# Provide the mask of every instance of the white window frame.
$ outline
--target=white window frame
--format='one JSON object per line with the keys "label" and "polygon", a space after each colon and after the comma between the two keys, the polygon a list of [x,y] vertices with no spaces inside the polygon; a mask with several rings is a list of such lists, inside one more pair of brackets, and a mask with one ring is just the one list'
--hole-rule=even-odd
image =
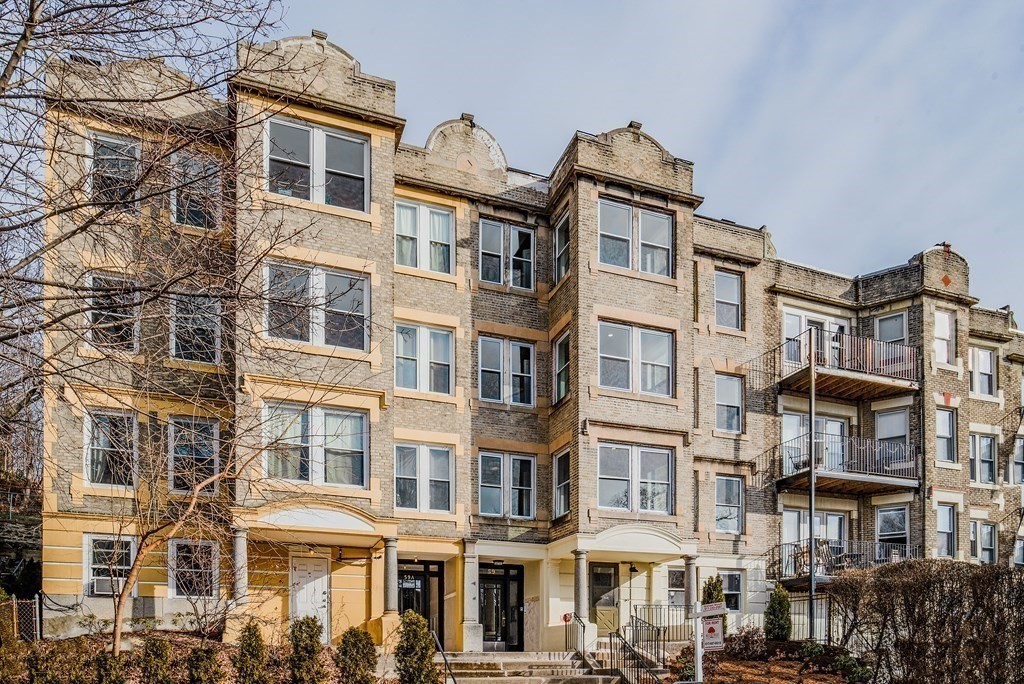
{"label": "white window frame", "polygon": [[[451,208],[398,198],[395,203],[395,266],[451,275],[456,274],[456,248],[457,240],[455,216]],[[430,234],[430,212],[442,213],[448,215],[450,232],[449,251],[449,271],[438,271],[431,268],[430,247],[432,240]],[[399,237],[397,215],[399,206],[416,209],[416,228],[415,235],[400,234],[404,237],[414,238],[416,242],[416,265],[398,264],[398,241]]]}
{"label": "white window frame", "polygon": [[[952,504],[938,504],[936,511],[936,553],[938,557],[949,558],[955,558],[957,553],[957,513],[956,506]],[[941,545],[939,542],[943,535],[948,535],[949,543],[949,554],[944,554],[939,551]],[[943,529],[942,514],[943,510],[948,510],[950,514],[950,529]]]}
{"label": "white window frame", "polygon": [[[598,326],[599,387],[651,396],[666,397],[674,397],[675,376],[674,372],[675,360],[675,337],[672,332],[653,328],[642,327],[621,322],[600,320]],[[665,368],[664,364],[657,364],[643,360],[642,347],[644,334],[668,338],[670,357],[668,365],[668,393],[661,393],[642,390],[643,376],[642,369],[644,365],[653,365]],[[604,335],[602,331],[607,327],[627,330],[629,334],[629,356],[622,357],[600,353],[600,342]],[[623,388],[604,384],[600,364],[601,357],[629,363],[629,387]]]}
{"label": "white window frame", "polygon": [[[394,506],[396,511],[413,511],[437,513],[450,513],[454,511],[455,488],[455,450],[452,445],[424,443],[396,442],[394,451],[396,468],[395,466]],[[404,479],[410,479],[408,475],[399,476],[397,470],[397,450],[400,447],[416,448],[417,466],[416,476],[418,505],[416,508],[400,507],[397,500],[397,480],[400,476]],[[446,450],[448,454],[449,476],[448,480],[449,504],[447,509],[436,509],[430,508],[430,453],[431,449],[438,450]]]}
{"label": "white window frame", "polygon": [[[125,275],[103,271],[93,271],[87,275],[87,286],[91,293],[88,299],[88,305],[91,309],[87,312],[86,339],[90,348],[101,350],[106,350],[128,354],[138,354],[140,349],[141,323],[139,292],[139,282]],[[96,340],[93,333],[94,322],[93,315],[99,311],[95,303],[95,294],[91,292],[94,287],[96,278],[107,280],[114,280],[126,283],[133,289],[134,309],[133,317],[132,344],[130,349],[123,349],[111,346]]]}
{"label": "white window frame", "polygon": [[897,408],[897,409],[874,411],[875,433],[875,440],[880,442],[883,438],[878,435],[879,422],[879,418],[884,415],[894,415],[898,414],[902,415],[903,435],[903,445],[909,447],[909,434],[910,430],[909,413],[906,408]]}
{"label": "white window frame", "polygon": [[[214,476],[220,473],[220,427],[218,419],[184,415],[170,415],[167,422],[168,436],[168,488],[172,493],[187,494],[193,490],[174,488],[176,432],[178,424],[187,421],[212,425]],[[202,495],[213,496],[219,489],[219,481],[215,481],[209,489],[204,489],[198,492]]]}
{"label": "white window frame", "polygon": [[[526,520],[532,520],[536,518],[536,506],[537,498],[536,494],[537,470],[536,458],[529,455],[497,452],[491,451],[480,451],[478,461],[478,473],[482,473],[482,463],[485,458],[497,458],[501,460],[501,505],[502,511],[498,513],[485,513],[480,508],[480,515],[484,517]],[[512,499],[515,490],[522,489],[513,485],[512,476],[514,464],[518,461],[529,463],[531,468],[530,501],[530,515],[525,516],[512,514]],[[482,500],[482,491],[485,487],[481,479],[478,475],[478,502]],[[493,484],[486,487],[494,488]]]}
{"label": "white window frame", "polygon": [[[137,412],[127,409],[86,408],[83,414],[83,438],[84,444],[83,455],[84,481],[94,486],[126,491],[130,491],[138,486],[139,440],[139,422]],[[95,428],[93,423],[94,417],[103,415],[116,416],[127,416],[131,419],[132,438],[132,481],[131,485],[97,483],[91,480],[92,468],[92,439]]]}
{"label": "white window frame", "polygon": [[[104,541],[127,542],[130,546],[130,564],[135,562],[137,554],[137,540],[134,536],[86,533],[83,537],[83,552],[82,556],[83,572],[83,595],[93,597],[107,597],[116,595],[116,591],[112,594],[96,594],[93,589],[95,580],[100,578],[93,576],[93,542],[98,541]],[[137,596],[138,590],[137,581],[130,592],[133,597]],[[120,566],[130,571],[130,566]]]}
{"label": "white window frame", "polygon": [[907,345],[908,333],[907,311],[900,311],[876,317],[874,321],[874,327],[875,339],[882,341],[880,335],[881,322],[888,319],[899,318],[901,322],[901,337],[896,340],[885,340],[886,343]]}
{"label": "white window frame", "polygon": [[[602,264],[616,268],[622,268],[628,270],[633,270],[633,251],[634,241],[633,237],[634,229],[634,206],[602,197],[598,199],[598,261]],[[625,240],[627,244],[627,263],[625,266],[604,262],[601,256],[601,240],[606,234],[602,229],[600,217],[602,204],[608,204],[624,208],[629,211],[629,227],[626,237],[607,233],[609,238],[620,241]]]}
{"label": "white window frame", "polygon": [[970,520],[969,525],[969,545],[968,554],[970,559],[978,559],[980,555],[979,521],[975,520]]}
{"label": "white window frame", "polygon": [[[569,369],[571,358],[571,348],[570,331],[566,331],[556,339],[552,347],[552,366],[553,370],[552,383],[552,390],[553,404],[557,404],[561,400],[570,393],[570,384]],[[559,376],[564,369],[566,375],[565,392],[559,395]],[[565,359],[564,364],[559,365],[559,351],[563,344],[565,345]]]}
{"label": "white window frame", "polygon": [[[970,393],[984,397],[994,397],[998,396],[998,388],[997,351],[991,347],[973,346],[969,346],[969,369]],[[982,374],[978,371],[980,355],[983,351],[990,357],[990,372],[985,375],[991,375],[992,393],[987,393],[980,391],[980,378]]]}
{"label": "white window frame", "polygon": [[[996,523],[978,521],[977,541],[978,551],[977,560],[982,564],[996,564],[998,561],[998,529]],[[992,542],[991,547],[986,547],[984,541],[986,530],[991,530]],[[987,548],[991,549],[991,561],[985,559]]]}
{"label": "white window frame", "polygon": [[[991,434],[977,433],[972,432],[969,436],[970,449],[969,464],[969,481],[973,483],[986,484],[995,484],[998,479],[997,472],[997,457],[996,452],[998,448],[996,436]],[[992,459],[985,459],[984,462],[992,462],[992,480],[982,479],[982,460],[981,439],[990,440],[992,447],[990,451]]]}
{"label": "white window frame", "polygon": [[[141,173],[141,141],[137,138],[109,133],[101,131],[90,130],[86,138],[86,192],[90,200],[95,203],[93,178],[96,167],[95,162],[95,149],[97,140],[121,144],[127,143],[133,145],[135,154],[136,165],[134,181],[136,185],[131,208],[126,212],[133,215],[139,214],[140,190],[139,185]],[[109,211],[115,212],[124,210],[111,207]]]}
{"label": "white window frame", "polygon": [[[223,191],[221,165],[218,159],[212,155],[196,151],[180,151],[172,154],[172,163],[174,170],[173,184],[170,201],[170,219],[172,224],[183,227],[199,230],[216,230],[222,225],[223,217]],[[184,160],[190,160],[205,166],[211,166],[217,169],[215,173],[205,178],[201,182],[209,182],[213,186],[215,194],[211,199],[212,205],[211,217],[213,223],[209,228],[188,223],[183,223],[178,220],[178,203],[186,180],[180,163]]]}
{"label": "white window frame", "polygon": [[[509,269],[508,284],[514,290],[530,292],[534,291],[536,287],[536,271],[537,237],[535,230],[517,225],[509,225]],[[525,287],[514,285],[514,271],[516,261],[529,262],[530,276],[529,286]],[[530,236],[530,256],[529,260],[516,257],[516,237],[520,232]]]}
{"label": "white window frame", "polygon": [[[364,353],[370,350],[370,322],[372,318],[372,299],[370,274],[331,268],[314,265],[274,260],[263,266],[263,293],[264,297],[263,318],[264,335],[267,339],[280,340],[286,343],[317,346],[329,349],[341,349]],[[309,293],[309,306],[308,310],[309,326],[307,333],[308,341],[294,340],[273,335],[270,328],[271,281],[270,272],[273,267],[280,267],[308,272]],[[326,279],[328,275],[363,280],[363,319],[368,322],[364,325],[364,340],[362,349],[328,344],[326,340],[326,320],[327,310]],[[349,311],[353,315],[360,315]]]}
{"label": "white window frame", "polygon": [[[570,230],[569,215],[567,212],[563,217],[556,222],[552,235],[552,249],[553,261],[552,265],[553,279],[554,284],[559,283],[568,273],[570,269],[570,255],[569,251],[570,241]],[[558,235],[564,228],[565,243],[560,250],[558,246]],[[564,271],[559,267],[560,261],[563,254],[566,254]]]}
{"label": "white window frame", "polygon": [[[744,477],[731,475],[716,475],[715,482],[715,529],[717,533],[730,534],[743,534],[745,527],[744,523],[745,495]],[[722,503],[719,500],[719,485],[720,481],[734,481],[739,483],[739,504],[735,505]],[[735,509],[737,512],[737,523],[738,529],[732,530],[721,528],[718,524],[718,508],[724,508]]]}
{"label": "white window frame", "polygon": [[211,300],[214,305],[214,353],[215,359],[211,365],[218,366],[222,364],[222,310],[220,298],[202,294],[188,295],[178,294],[171,296],[169,330],[169,354],[171,358],[194,363],[206,364],[207,362],[184,358],[176,354],[177,328],[177,307],[179,300],[189,298],[203,298]]}
{"label": "white window frame", "polygon": [[[504,285],[506,273],[505,264],[505,224],[493,220],[481,218],[478,225],[478,241],[479,245],[478,254],[478,277],[481,282],[497,285]],[[485,255],[497,257],[499,262],[499,272],[497,281],[484,278],[483,259]],[[486,251],[484,248],[484,241],[483,237],[485,228],[497,230],[500,234],[498,240],[499,252]]]}
{"label": "white window frame", "polygon": [[[598,507],[604,510],[615,510],[657,515],[672,515],[674,510],[675,486],[675,455],[672,449],[663,447],[608,441],[598,442],[598,474],[597,481],[599,491],[601,479],[621,481],[627,480],[627,490],[628,506],[624,508],[606,506],[600,505],[600,496],[598,496]],[[643,451],[663,453],[667,455],[669,470],[667,511],[641,507],[641,498],[640,494],[641,480],[640,458]],[[604,476],[601,472],[600,465],[601,461],[600,454],[601,447],[622,448],[629,450],[629,465],[627,478]],[[664,485],[664,481],[650,481]]]}
{"label": "white window frame", "polygon": [[[264,180],[263,187],[266,192],[276,195],[270,188],[270,129],[272,121],[279,124],[310,131],[310,178],[309,199],[293,198],[343,210],[369,213],[372,179],[370,140],[366,137],[354,132],[322,126],[301,120],[280,116],[266,118],[263,131],[264,143]],[[363,175],[364,189],[363,206],[361,210],[327,204],[325,200],[326,192],[326,139],[328,135],[363,145]]]}
{"label": "white window frame", "polygon": [[[554,512],[553,520],[568,514],[571,510],[571,483],[572,479],[570,450],[566,450],[556,455],[552,460],[553,469],[552,473],[553,493],[553,499],[552,508]],[[567,465],[565,469],[567,476],[563,482],[559,482],[559,466],[564,458]],[[564,488],[566,493],[565,496],[566,505],[564,510],[560,508],[560,501],[559,492]]]}
{"label": "white window frame", "polygon": [[[728,607],[728,595],[737,595],[737,608],[733,609],[728,609],[730,613],[742,613],[744,605],[744,590],[743,575],[742,571],[736,570],[725,570],[719,569],[717,574],[721,577],[726,604]],[[727,587],[726,576],[734,576],[738,578],[739,587],[739,591],[727,591]]]}
{"label": "white window frame", "polygon": [[910,523],[909,510],[906,505],[895,505],[891,506],[875,506],[875,539],[877,544],[885,543],[890,544],[895,544],[900,542],[892,542],[882,538],[881,535],[879,522],[883,511],[902,511],[904,526],[904,536],[905,540],[903,544],[909,546],[910,540]]}
{"label": "white window frame", "polygon": [[[669,567],[667,570],[667,585],[666,604],[672,606],[686,606],[686,569],[683,567]],[[682,588],[672,587],[672,575],[682,575]]]}
{"label": "white window frame", "polygon": [[[725,432],[731,434],[743,434],[745,427],[745,377],[723,373],[715,373],[715,429],[720,432]],[[739,430],[732,430],[718,425],[718,406],[724,406],[731,407],[734,405],[724,403],[719,401],[718,383],[719,379],[728,379],[733,380],[739,383]]]}
{"label": "white window frame", "polygon": [[[479,336],[478,341],[478,395],[481,401],[499,404],[533,407],[536,402],[536,349],[533,344],[509,339],[486,336]],[[515,350],[524,348],[530,351],[530,372],[525,376],[530,378],[531,392],[528,402],[514,401],[513,386],[513,377],[523,375],[512,371],[512,361]],[[483,397],[483,376],[484,372],[498,372],[501,377],[501,397],[497,399]],[[495,369],[483,367],[483,355],[482,351],[485,344],[499,344],[501,349],[500,358],[500,367]]]}
{"label": "white window frame", "polygon": [[[936,308],[933,319],[933,352],[936,363],[947,365],[953,364],[956,358],[956,312],[952,310]],[[948,324],[948,337],[940,337],[938,331],[940,317],[946,317]],[[945,358],[941,358],[940,349],[944,352]]]}
{"label": "white window frame", "polygon": [[[725,269],[715,269],[714,273],[715,277],[714,299],[716,308],[715,323],[716,327],[741,331],[745,328],[743,305],[744,283],[745,279],[742,273]],[[737,283],[738,296],[738,300],[734,302],[723,298],[719,294],[719,285],[718,280],[719,276],[735,279]],[[738,326],[733,326],[727,325],[720,321],[717,314],[717,309],[719,304],[736,307]]]}
{"label": "white window frame", "polygon": [[[285,401],[270,401],[264,403],[262,414],[264,427],[263,438],[262,476],[267,480],[351,490],[367,490],[370,484],[370,420],[368,412],[360,409],[325,405],[309,405]],[[362,417],[363,481],[362,485],[326,482],[326,413],[358,414]],[[273,426],[273,412],[276,407],[299,411],[307,414],[308,431],[304,445],[308,451],[308,480],[274,477],[269,474],[269,447],[277,438],[272,432]]]}
{"label": "white window frame", "polygon": [[[417,385],[414,389],[397,385],[397,371],[395,374],[396,388],[433,394],[450,396],[454,394],[455,380],[455,330],[452,329],[396,320],[395,325],[396,329],[395,355],[395,368],[397,369],[398,352],[397,335],[397,327],[416,329],[416,355]],[[435,392],[430,389],[430,365],[432,361],[430,357],[430,332],[444,333],[448,335],[449,343],[449,387],[447,392]]]}
{"label": "white window frame", "polygon": [[[675,222],[670,214],[652,211],[645,209],[641,209],[637,212],[638,216],[637,222],[638,268],[641,272],[664,278],[672,278],[674,274],[674,262],[675,252],[674,248]],[[664,245],[644,240],[644,233],[643,229],[645,216],[653,216],[666,219],[669,224],[668,244]],[[643,249],[645,245],[668,251],[667,264],[668,272],[663,274],[644,268],[643,255]]]}
{"label": "white window frame", "polygon": [[[956,463],[958,460],[957,437],[957,410],[948,408],[936,408],[936,460],[945,463]],[[938,446],[943,442],[940,440],[946,440],[950,447],[950,458],[943,458],[941,449]],[[941,431],[942,424],[944,419],[940,419],[940,416],[949,416],[949,435],[943,435]]]}
{"label": "white window frame", "polygon": [[[212,540],[199,540],[176,538],[169,540],[167,578],[168,576],[168,597],[173,598],[195,600],[206,602],[216,601],[219,597],[220,555],[219,543]],[[211,558],[212,568],[211,596],[194,596],[179,592],[177,578],[177,562],[178,548],[182,545],[204,546],[212,549]]]}
{"label": "white window frame", "polygon": [[[1024,484],[1024,436],[1015,436],[1012,468],[1012,472],[1011,476],[1013,480],[1014,484]],[[1018,469],[1020,473],[1018,476]]]}
{"label": "white window frame", "polygon": [[1019,568],[1024,566],[1024,538],[1015,538],[1014,550],[1013,565]]}

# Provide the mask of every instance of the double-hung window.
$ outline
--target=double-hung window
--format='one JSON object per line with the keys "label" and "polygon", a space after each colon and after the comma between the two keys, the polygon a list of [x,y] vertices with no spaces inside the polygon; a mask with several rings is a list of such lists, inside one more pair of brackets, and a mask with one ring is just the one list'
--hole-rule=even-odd
{"label": "double-hung window", "polygon": [[598,499],[600,507],[632,511],[670,513],[672,509],[673,473],[671,450],[633,445],[604,443],[599,445]]}
{"label": "double-hung window", "polygon": [[172,358],[188,361],[215,365],[220,363],[221,343],[221,324],[219,300],[209,296],[175,295],[171,302],[170,331],[171,347],[170,351]]}
{"label": "double-hung window", "polygon": [[481,515],[486,516],[531,519],[535,516],[535,459],[529,456],[488,452],[481,452],[479,464],[479,510]]}
{"label": "double-hung window", "polygon": [[88,410],[85,417],[86,469],[88,482],[94,484],[129,487],[134,486],[137,436],[137,420],[134,413],[117,411],[96,411]]}
{"label": "double-hung window", "polygon": [[529,406],[534,405],[535,352],[534,345],[526,343],[487,337],[479,337],[479,383],[481,400]]}
{"label": "double-hung window", "polygon": [[743,412],[744,408],[743,395],[743,378],[738,376],[720,374],[716,374],[716,429],[727,432],[738,433],[743,432]]}
{"label": "double-hung window", "polygon": [[[671,278],[673,271],[673,225],[672,216],[641,209],[636,211],[631,206],[602,198],[599,202],[599,259],[601,263],[628,269],[634,268],[635,262],[639,271]],[[639,244],[638,255],[634,254],[634,241]]]}
{"label": "double-hung window", "polygon": [[[513,226],[482,218],[480,222],[480,266],[479,279],[483,282],[501,285],[508,283],[513,289],[534,290],[535,254],[535,234],[533,230],[518,226]],[[508,258],[505,257],[505,244],[508,244]]]}
{"label": "double-hung window", "polygon": [[553,498],[554,518],[567,514],[570,509],[570,452],[566,451],[555,456],[553,463]]}
{"label": "double-hung window", "polygon": [[599,325],[599,351],[600,361],[599,384],[604,387],[633,391],[637,387],[641,393],[668,396],[672,394],[673,340],[672,333],[601,321]]}
{"label": "double-hung window", "polygon": [[266,267],[267,297],[267,332],[273,338],[365,351],[369,349],[370,327],[370,287],[368,277],[358,274],[285,264],[274,263]]}
{"label": "double-hung window", "polygon": [[215,228],[219,223],[221,194],[220,177],[220,168],[216,160],[206,155],[178,153],[175,157],[174,163],[176,175],[173,196],[173,219],[176,224],[209,230]]}
{"label": "double-hung window", "polygon": [[888,560],[895,557],[903,558],[908,540],[908,511],[906,506],[898,506],[894,507],[880,507],[876,509],[878,551],[878,560]]}
{"label": "double-hung window", "polygon": [[138,209],[138,190],[140,175],[140,145],[137,140],[108,134],[94,133],[91,137],[91,194],[93,201],[103,207],[135,213]]}
{"label": "double-hung window", "polygon": [[732,476],[717,476],[716,481],[715,518],[715,528],[717,532],[739,534],[743,528],[742,522],[743,518],[743,478]]}
{"label": "double-hung window", "polygon": [[86,549],[88,566],[86,593],[91,596],[113,596],[120,592],[135,560],[136,544],[134,539],[127,537],[88,535],[86,539]]}
{"label": "double-hung window", "polygon": [[995,484],[995,437],[991,435],[977,434],[970,434],[970,481],[988,484]]}
{"label": "double-hung window", "polygon": [[265,421],[267,428],[265,453],[266,457],[265,469],[267,477],[308,483],[364,488],[368,485],[368,421],[366,412],[341,408],[275,403],[266,407]]}
{"label": "double-hung window", "polygon": [[686,585],[686,573],[685,569],[676,569],[670,568],[668,571],[668,592],[667,590],[668,605],[673,606],[686,606],[686,601],[685,587]]}
{"label": "double-hung window", "polygon": [[671,278],[673,268],[672,257],[673,233],[671,216],[642,210],[639,212],[640,262],[640,271]]}
{"label": "double-hung window", "polygon": [[395,492],[395,506],[399,509],[442,512],[450,512],[452,508],[452,498],[454,477],[452,449],[446,446],[426,444],[398,444],[395,448],[395,471],[396,475]]}
{"label": "double-hung window", "polygon": [[937,508],[937,514],[936,531],[937,555],[941,557],[954,557],[956,549],[956,514],[954,505],[940,504]]}
{"label": "double-hung window", "polygon": [[169,593],[172,598],[205,599],[216,599],[218,591],[217,581],[218,575],[218,547],[215,541],[172,539],[169,544]]}
{"label": "double-hung window", "polygon": [[396,264],[449,275],[454,274],[454,237],[453,216],[450,210],[419,203],[403,201],[396,202],[395,211],[396,240],[395,251]]}
{"label": "double-hung window", "polygon": [[[172,416],[169,423],[170,465],[170,484],[173,491],[190,492],[201,483],[218,474],[219,464],[219,423],[215,420],[178,416]],[[209,483],[203,487],[202,492],[213,492],[216,487],[216,483]]]}
{"label": "double-hung window", "polygon": [[569,267],[569,215],[567,214],[556,224],[553,235],[553,266],[554,276],[553,280],[556,285],[568,273]]}
{"label": "double-hung window", "polygon": [[955,313],[948,310],[936,309],[934,317],[933,350],[935,363],[951,365],[956,355],[956,346],[955,342],[956,326]]}
{"label": "double-hung window", "polygon": [[554,344],[552,357],[553,365],[553,377],[554,403],[558,402],[568,394],[569,386],[570,337],[568,331],[557,339]]}
{"label": "double-hung window", "polygon": [[138,284],[132,280],[105,274],[92,274],[89,279],[90,292],[89,311],[89,341],[94,346],[124,352],[138,352],[139,339],[139,307],[137,294]]}
{"label": "double-hung window", "polygon": [[883,316],[876,319],[876,336],[879,341],[896,344],[906,344],[906,316],[903,312],[899,313]]}
{"label": "double-hung window", "polygon": [[[995,564],[997,557],[997,552],[996,525],[991,523],[982,523],[977,523],[978,529],[976,534],[978,542],[978,560],[983,564]],[[976,524],[972,520],[972,525]]]}
{"label": "double-hung window", "polygon": [[357,135],[332,129],[326,129],[297,121],[275,118],[268,124],[268,157],[267,166],[268,190],[273,193],[363,212],[368,211],[370,164],[368,140]]}
{"label": "double-hung window", "polygon": [[453,393],[453,361],[454,357],[453,334],[451,330],[404,323],[396,323],[396,343],[395,382],[397,387],[414,390],[449,395]]}
{"label": "double-hung window", "polygon": [[715,270],[715,301],[716,323],[718,327],[740,330],[742,329],[742,275],[727,271]]}
{"label": "double-hung window", "polygon": [[894,464],[904,461],[908,456],[908,412],[906,409],[875,412],[876,432],[876,438],[879,444],[880,456],[884,457],[886,463]]}
{"label": "double-hung window", "polygon": [[605,200],[599,200],[599,258],[602,263],[629,269],[631,267],[632,237],[632,207]]}
{"label": "double-hung window", "polygon": [[957,461],[956,444],[956,411],[951,409],[936,409],[936,459],[939,461],[953,463]]}
{"label": "double-hung window", "polygon": [[995,352],[991,349],[975,347],[971,347],[969,359],[969,376],[971,393],[986,396],[996,396],[995,364]]}
{"label": "double-hung window", "polygon": [[722,578],[723,591],[727,610],[737,612],[741,610],[742,604],[742,574],[738,571],[719,571],[718,575]]}
{"label": "double-hung window", "polygon": [[1015,438],[1013,457],[1013,482],[1016,484],[1024,484],[1024,436]]}

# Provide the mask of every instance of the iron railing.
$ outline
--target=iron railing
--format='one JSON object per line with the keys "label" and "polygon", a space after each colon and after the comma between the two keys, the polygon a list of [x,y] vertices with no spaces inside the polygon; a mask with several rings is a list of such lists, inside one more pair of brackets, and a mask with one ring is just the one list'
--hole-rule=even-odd
{"label": "iron railing", "polygon": [[566,614],[563,619],[564,628],[565,652],[573,652],[585,659],[585,652],[586,648],[585,639],[585,622],[574,612]]}
{"label": "iron railing", "polygon": [[637,651],[621,633],[617,631],[609,634],[609,669],[623,680],[629,684],[662,684],[662,677],[651,666],[646,658]]}
{"label": "iron railing", "polygon": [[441,655],[444,672],[444,682],[449,682],[452,684],[457,684],[457,680],[451,667],[446,654],[436,631],[430,630],[435,644],[436,651]]}
{"label": "iron railing", "polygon": [[664,629],[632,614],[628,624],[621,627],[620,632],[635,650],[651,664],[660,668],[666,667],[667,659],[667,646],[666,633]]}
{"label": "iron railing", "polygon": [[813,448],[810,442],[810,433],[788,440],[770,449],[762,455],[761,469],[766,476],[774,480],[804,472],[810,469],[812,451],[814,455],[816,471],[823,474],[834,473],[852,474],[909,479],[919,479],[918,460],[914,449],[904,442],[882,440],[815,432]]}
{"label": "iron railing", "polygon": [[[849,570],[864,569],[885,564],[921,558],[921,546],[897,543],[845,540],[815,539],[815,576],[834,576]],[[769,550],[767,568],[770,579],[787,579],[809,577],[811,543],[809,539],[781,544]]]}
{"label": "iron railing", "polygon": [[633,614],[640,619],[663,630],[665,642],[680,642],[692,640],[693,636],[693,619],[687,606],[683,605],[657,604],[635,604],[633,608]]}

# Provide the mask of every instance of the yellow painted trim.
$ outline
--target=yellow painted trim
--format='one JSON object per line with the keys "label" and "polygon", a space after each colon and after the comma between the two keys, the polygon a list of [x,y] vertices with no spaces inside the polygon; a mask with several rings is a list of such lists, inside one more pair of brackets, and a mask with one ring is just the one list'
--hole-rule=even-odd
{"label": "yellow painted trim", "polygon": [[102,387],[84,387],[70,384],[65,385],[64,398],[80,417],[87,408],[111,409],[136,411],[140,422],[147,423],[149,414],[156,413],[161,419],[171,415],[191,416],[227,420],[232,416],[231,406],[225,401],[192,396],[182,397],[160,393],[149,393],[118,388]]}
{"label": "yellow painted trim", "polygon": [[549,341],[553,343],[558,338],[562,336],[573,319],[573,312],[570,310],[564,314],[549,328],[548,337]]}
{"label": "yellow painted trim", "polygon": [[466,525],[466,519],[465,506],[461,503],[456,503],[454,513],[445,513],[427,512],[399,509],[395,508],[395,518],[400,519],[419,520],[443,522],[449,522],[454,524],[457,530],[465,529]]}
{"label": "yellow painted trim", "polygon": [[394,192],[396,199],[404,199],[447,207],[456,210],[456,218],[465,218],[469,212],[469,204],[467,200],[408,186],[395,185]]}
{"label": "yellow painted trim", "polygon": [[166,368],[219,374],[223,375],[227,373],[224,368],[215,364],[211,364],[178,359],[169,358],[162,361],[162,366]]}
{"label": "yellow painted trim", "polygon": [[601,263],[597,256],[591,256],[589,263],[589,269],[591,273],[600,273],[617,275],[643,281],[671,286],[678,290],[683,289],[683,284],[681,279],[655,275],[632,269],[623,268]]}
{"label": "yellow painted trim", "polygon": [[257,349],[270,349],[288,352],[325,357],[333,359],[348,360],[369,363],[371,370],[381,370],[383,363],[383,358],[378,346],[366,352],[338,347],[326,346],[265,337],[261,333],[251,337],[253,347]]}
{"label": "yellow painted trim", "polygon": [[638,325],[658,328],[667,330],[678,331],[681,327],[681,319],[645,312],[641,312],[599,304],[595,304],[593,311],[595,316],[599,319],[610,319],[634,323]]}
{"label": "yellow painted trim", "polygon": [[570,430],[559,435],[549,442],[548,452],[553,455],[563,450],[566,446],[570,444],[574,437],[574,433]]}
{"label": "yellow painted trim", "polygon": [[379,412],[388,408],[386,391],[336,385],[324,385],[268,376],[244,374],[242,392],[257,398],[299,402],[309,405],[325,405],[368,410],[370,415],[371,422],[378,422]]}
{"label": "yellow painted trim", "polygon": [[437,281],[448,283],[454,285],[457,291],[465,291],[465,274],[462,266],[456,266],[456,271],[455,275],[445,274],[423,269],[396,264],[393,271],[397,274]]}
{"label": "yellow painted trim", "polygon": [[456,455],[459,456],[463,455],[463,445],[461,435],[457,433],[440,432],[397,427],[394,430],[394,440],[402,442],[423,443],[430,443],[449,446],[454,446]]}
{"label": "yellow painted trim", "polygon": [[381,215],[380,204],[371,201],[369,212],[364,212],[293,197],[289,197],[269,192],[262,187],[262,175],[260,175],[255,187],[251,189],[252,198],[254,207],[261,208],[266,204],[274,204],[291,208],[298,208],[345,218],[370,224],[372,232],[379,232],[381,228]]}
{"label": "yellow painted trim", "polygon": [[258,247],[272,259],[280,259],[290,261],[295,261],[369,275],[372,286],[380,286],[380,276],[375,262],[364,259],[317,249],[312,249],[289,245],[271,245],[264,243]]}
{"label": "yellow painted trim", "polygon": [[629,443],[670,447],[678,450],[685,446],[683,435],[664,434],[653,430],[645,430],[639,427],[633,428],[621,428],[597,425],[590,425],[589,430],[590,445],[596,447],[599,440],[619,441]]}
{"label": "yellow painted trim", "polygon": [[459,316],[455,315],[437,313],[404,307],[396,307],[394,309],[394,319],[397,321],[407,321],[413,323],[419,323],[432,326],[454,329],[456,337],[462,338],[464,333],[464,329],[461,325]]}
{"label": "yellow painted trim", "polygon": [[550,350],[547,331],[522,326],[482,321],[475,324],[474,332],[478,334],[493,335],[501,337],[532,341],[545,344],[537,344],[538,351],[546,352]]}
{"label": "yellow painted trim", "polygon": [[240,93],[238,101],[254,107],[270,116],[279,115],[305,120],[311,123],[330,127],[341,128],[367,135],[374,135],[394,141],[396,137],[394,129],[381,125],[372,124],[350,117],[339,114],[329,113],[299,104],[285,104],[276,99],[272,99],[251,93]]}
{"label": "yellow painted trim", "polygon": [[77,346],[75,353],[77,357],[98,360],[110,359],[122,363],[130,363],[138,365],[142,365],[146,363],[146,355],[136,354],[115,350],[104,350],[98,349],[88,344],[83,343]]}
{"label": "yellow painted trim", "polygon": [[373,506],[379,506],[381,499],[381,483],[379,478],[370,478],[369,489],[326,485],[310,485],[286,481],[280,481],[264,477],[250,484],[252,492],[257,495],[261,495],[265,492],[282,492],[312,496],[327,496],[369,500]]}
{"label": "yellow painted trim", "polygon": [[485,437],[478,437],[476,440],[476,446],[478,450],[487,451],[496,451],[514,453],[522,453],[540,455],[549,455],[549,445],[544,443]]}
{"label": "yellow painted trim", "polygon": [[394,388],[394,397],[401,398],[435,402],[450,404],[456,407],[456,413],[462,413],[465,409],[465,394],[462,386],[456,386],[454,395],[446,395],[437,393],[420,391],[403,388]]}

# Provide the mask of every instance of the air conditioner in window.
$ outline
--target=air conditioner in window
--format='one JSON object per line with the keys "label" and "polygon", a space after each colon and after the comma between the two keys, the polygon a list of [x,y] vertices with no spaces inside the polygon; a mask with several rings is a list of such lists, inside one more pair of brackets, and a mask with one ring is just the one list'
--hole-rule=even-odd
{"label": "air conditioner in window", "polygon": [[112,596],[121,592],[124,585],[124,578],[94,578],[92,581],[91,594],[95,596]]}

